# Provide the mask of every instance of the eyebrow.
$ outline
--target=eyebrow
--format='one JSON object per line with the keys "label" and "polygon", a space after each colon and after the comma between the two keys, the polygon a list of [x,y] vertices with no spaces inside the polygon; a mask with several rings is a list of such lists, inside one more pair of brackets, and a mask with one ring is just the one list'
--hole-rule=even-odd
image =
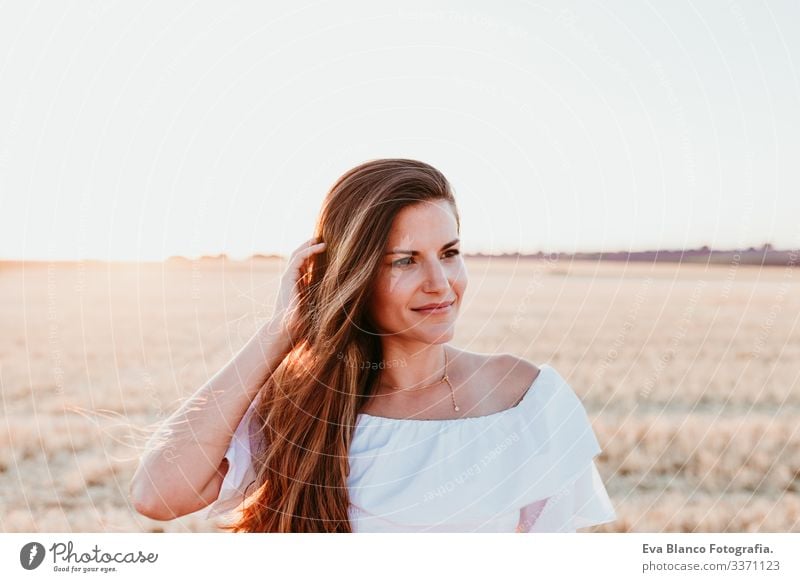
{"label": "eyebrow", "polygon": [[[419,251],[411,250],[406,250],[394,249],[396,250],[386,252],[385,255],[400,254],[408,254],[414,256],[420,255]],[[444,250],[460,242],[458,238],[445,244],[439,251]]]}

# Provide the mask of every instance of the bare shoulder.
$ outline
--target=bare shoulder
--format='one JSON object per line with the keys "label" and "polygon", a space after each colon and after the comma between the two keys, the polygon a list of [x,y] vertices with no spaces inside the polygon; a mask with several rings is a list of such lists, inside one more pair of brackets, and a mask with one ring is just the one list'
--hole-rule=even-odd
{"label": "bare shoulder", "polygon": [[496,398],[503,403],[502,409],[507,409],[516,406],[524,397],[532,386],[540,371],[537,366],[523,358],[507,353],[491,355],[491,363],[488,367],[492,370],[493,377],[492,381],[495,388]]}
{"label": "bare shoulder", "polygon": [[494,386],[498,388],[497,395],[505,403],[516,403],[534,382],[540,373],[540,368],[530,361],[510,353],[488,354],[459,350],[458,356],[468,363],[465,367],[472,370],[472,377],[479,378],[482,386]]}
{"label": "bare shoulder", "polygon": [[526,359],[510,353],[503,353],[492,356],[495,360],[494,366],[497,372],[504,377],[509,379],[511,383],[517,385],[522,384],[526,388],[532,384],[538,376],[541,370],[538,366]]}
{"label": "bare shoulder", "polygon": [[533,381],[538,374],[540,370],[535,364],[526,359],[510,353],[490,354],[470,351],[457,348],[450,346],[450,350],[454,353],[456,358],[460,359],[464,363],[465,367],[471,367],[473,371],[484,370],[490,371],[505,376],[509,376],[516,375],[524,377],[528,377]]}

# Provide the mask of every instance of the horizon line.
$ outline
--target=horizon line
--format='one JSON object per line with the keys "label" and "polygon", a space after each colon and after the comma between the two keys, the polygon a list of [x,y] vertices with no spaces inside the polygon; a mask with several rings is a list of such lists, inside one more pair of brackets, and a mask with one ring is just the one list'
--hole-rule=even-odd
{"label": "horizon line", "polygon": [[[679,249],[671,248],[661,249],[597,251],[514,251],[495,253],[479,252],[461,253],[466,258],[541,258],[555,255],[587,259],[601,259],[606,258],[610,260],[647,255],[657,260],[660,256],[682,255],[697,256],[717,254],[759,254],[765,256],[769,254],[790,254],[800,253],[800,249],[777,249],[770,243],[765,243],[760,247],[714,249],[706,245],[697,248]],[[225,252],[215,254],[191,255],[171,255],[166,257],[145,259],[85,257],[81,258],[39,258],[27,259],[0,257],[0,263],[72,263],[81,262],[104,263],[160,263],[174,261],[221,260],[236,262],[270,259],[285,259],[288,255],[277,253],[257,253],[242,257],[229,255]]]}

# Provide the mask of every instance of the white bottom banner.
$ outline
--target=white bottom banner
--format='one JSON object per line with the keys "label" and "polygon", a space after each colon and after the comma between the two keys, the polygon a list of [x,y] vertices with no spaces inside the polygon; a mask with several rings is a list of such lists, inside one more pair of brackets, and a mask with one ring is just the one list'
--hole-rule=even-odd
{"label": "white bottom banner", "polygon": [[578,580],[800,580],[800,537],[796,534],[642,534],[378,534],[111,534],[101,533],[29,534],[0,534],[0,580],[133,580],[195,577],[204,580],[370,580],[427,581],[436,576],[453,581],[454,577],[485,580],[537,580],[563,576]]}

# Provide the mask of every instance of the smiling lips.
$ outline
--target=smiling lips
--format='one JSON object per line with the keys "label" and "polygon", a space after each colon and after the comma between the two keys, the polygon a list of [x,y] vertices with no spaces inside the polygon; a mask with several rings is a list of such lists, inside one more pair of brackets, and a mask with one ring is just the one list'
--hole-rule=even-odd
{"label": "smiling lips", "polygon": [[432,307],[412,309],[422,314],[440,314],[447,313],[451,311],[455,300],[448,303],[432,304],[431,303]]}

